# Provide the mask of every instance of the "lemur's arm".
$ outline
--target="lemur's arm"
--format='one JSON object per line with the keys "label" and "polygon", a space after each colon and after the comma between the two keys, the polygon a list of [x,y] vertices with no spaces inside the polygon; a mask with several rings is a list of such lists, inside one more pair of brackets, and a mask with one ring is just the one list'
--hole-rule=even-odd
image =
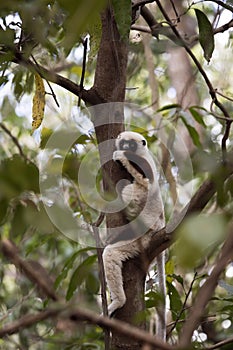
{"label": "lemur's arm", "polygon": [[[132,176],[135,181],[142,185],[145,185],[145,183],[148,183],[148,180],[153,180],[153,174],[151,170],[151,167],[147,160],[139,156],[134,153],[126,151],[125,151],[118,150],[113,153],[113,159],[114,161],[118,161],[127,169],[128,173]],[[147,180],[146,182],[143,180]]]}

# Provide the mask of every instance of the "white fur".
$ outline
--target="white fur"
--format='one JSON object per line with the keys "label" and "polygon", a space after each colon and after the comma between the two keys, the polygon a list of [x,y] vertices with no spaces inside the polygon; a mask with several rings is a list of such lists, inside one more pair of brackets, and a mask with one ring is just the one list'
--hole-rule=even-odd
{"label": "white fur", "polygon": [[[165,226],[163,205],[157,179],[156,167],[152,157],[146,145],[142,145],[145,140],[140,134],[133,132],[123,132],[118,137],[116,141],[116,150],[113,154],[113,160],[117,160],[121,162],[134,179],[133,183],[125,186],[122,191],[121,195],[123,202],[127,205],[126,210],[126,216],[131,223],[134,231],[138,229],[140,222],[145,226],[145,234],[151,227],[155,232],[161,229]],[[121,241],[107,246],[104,250],[103,255],[103,260],[107,284],[110,291],[111,302],[108,308],[109,316],[111,316],[114,312],[125,304],[126,298],[123,286],[122,267],[123,262],[130,258],[134,257],[139,253],[142,248],[146,248],[149,243],[145,235],[145,239],[140,240],[140,243],[136,240]],[[147,160],[151,167],[153,175],[153,181],[151,182],[145,178],[133,167],[124,154],[125,151],[119,149],[121,140],[135,140],[137,146],[136,154]],[[159,329],[160,337],[164,339],[164,334]],[[161,256],[160,261],[165,258]],[[161,317],[165,318],[164,313]],[[161,262],[164,264],[164,260]]]}

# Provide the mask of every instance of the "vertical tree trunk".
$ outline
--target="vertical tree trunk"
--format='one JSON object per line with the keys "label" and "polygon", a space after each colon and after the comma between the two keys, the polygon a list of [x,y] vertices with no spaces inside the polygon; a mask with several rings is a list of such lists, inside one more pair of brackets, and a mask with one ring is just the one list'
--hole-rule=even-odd
{"label": "vertical tree trunk", "polygon": [[[120,37],[111,8],[108,8],[102,15],[102,37],[97,62],[94,84],[93,88],[104,103],[113,102],[107,109],[104,105],[94,108],[94,121],[98,144],[108,140],[115,139],[120,132],[124,130],[124,121],[123,104],[125,95],[127,57],[128,52],[126,43]],[[136,323],[135,317],[138,312],[144,310],[144,302],[143,297],[145,277],[145,271],[137,265],[137,259],[125,262],[123,267],[124,287],[127,297],[127,301],[124,307],[120,310],[116,312],[116,318],[123,320],[129,323]],[[113,190],[117,182],[123,178],[124,174],[120,169],[112,160],[103,165],[103,180],[105,192]],[[132,349],[136,350],[141,348],[141,345],[137,342],[119,334],[114,331],[112,334],[112,349]],[[106,219],[108,231],[112,228],[126,224],[126,219],[122,213],[115,213],[111,214],[107,214]],[[101,162],[104,163],[106,155],[110,160],[114,149],[112,142],[107,149],[99,147]],[[144,328],[144,321],[137,325]],[[106,152],[110,152],[107,156]],[[111,179],[111,184],[108,180]]]}

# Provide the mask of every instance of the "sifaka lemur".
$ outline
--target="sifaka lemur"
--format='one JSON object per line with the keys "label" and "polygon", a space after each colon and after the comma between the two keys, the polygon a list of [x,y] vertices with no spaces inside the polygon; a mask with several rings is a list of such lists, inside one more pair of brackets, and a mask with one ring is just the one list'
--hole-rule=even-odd
{"label": "sifaka lemur", "polygon": [[[125,206],[125,215],[135,231],[140,230],[139,235],[143,236],[148,230],[158,231],[165,226],[164,209],[157,178],[158,176],[154,160],[147,146],[147,142],[140,133],[126,131],[119,134],[115,144],[116,148],[113,154],[113,160],[119,162],[126,170],[129,174],[132,181],[121,188],[120,192],[120,196]],[[123,286],[122,268],[123,262],[130,258],[137,256],[142,248],[146,248],[149,243],[148,238],[142,239],[139,246],[136,238],[134,238],[107,245],[104,250],[103,255],[104,266],[107,284],[110,292],[111,300],[108,310],[110,318],[117,309],[121,308],[126,303],[126,298]],[[159,280],[159,287],[161,293],[166,301],[165,282],[165,273],[164,269],[165,261],[165,256],[163,251],[157,258],[157,269]],[[166,306],[158,307],[158,319],[156,332],[159,337],[164,340],[166,339]]]}

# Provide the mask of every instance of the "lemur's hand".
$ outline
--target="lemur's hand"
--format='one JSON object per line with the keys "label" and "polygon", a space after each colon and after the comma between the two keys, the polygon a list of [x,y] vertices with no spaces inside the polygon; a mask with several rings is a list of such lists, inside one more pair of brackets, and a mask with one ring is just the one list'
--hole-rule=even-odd
{"label": "lemur's hand", "polygon": [[116,161],[118,160],[122,162],[123,158],[124,160],[127,159],[124,154],[125,152],[126,151],[117,150],[113,152],[113,160]]}

